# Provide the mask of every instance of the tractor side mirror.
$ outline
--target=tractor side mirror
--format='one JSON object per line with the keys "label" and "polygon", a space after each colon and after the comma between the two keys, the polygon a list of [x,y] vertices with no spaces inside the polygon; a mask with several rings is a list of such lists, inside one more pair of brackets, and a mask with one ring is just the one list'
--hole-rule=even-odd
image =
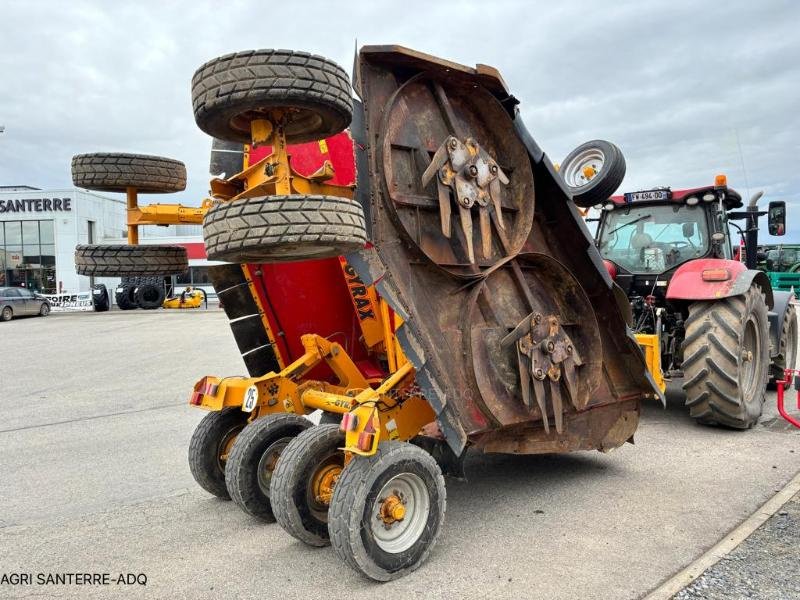
{"label": "tractor side mirror", "polygon": [[682,231],[683,237],[688,239],[694,235],[695,231],[695,222],[685,222],[682,226]]}
{"label": "tractor side mirror", "polygon": [[771,201],[768,206],[768,231],[771,236],[781,236],[785,234],[786,205],[784,201]]}

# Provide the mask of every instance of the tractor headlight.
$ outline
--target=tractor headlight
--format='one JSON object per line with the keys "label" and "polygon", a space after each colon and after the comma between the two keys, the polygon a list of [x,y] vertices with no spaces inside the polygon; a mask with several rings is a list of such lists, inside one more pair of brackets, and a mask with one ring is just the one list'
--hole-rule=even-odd
{"label": "tractor headlight", "polygon": [[700,199],[696,196],[691,196],[686,199],[686,204],[689,206],[694,206],[698,204]]}
{"label": "tractor headlight", "polygon": [[712,202],[716,200],[716,195],[712,192],[708,192],[703,195],[703,201],[708,202]]}
{"label": "tractor headlight", "polygon": [[607,211],[611,211],[614,210],[615,206],[616,205],[612,202],[608,202],[603,205],[603,209]]}

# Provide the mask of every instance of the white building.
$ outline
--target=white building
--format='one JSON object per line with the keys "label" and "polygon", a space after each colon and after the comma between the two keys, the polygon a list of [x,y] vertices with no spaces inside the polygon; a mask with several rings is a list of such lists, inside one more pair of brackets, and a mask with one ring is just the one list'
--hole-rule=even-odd
{"label": "white building", "polygon": [[[75,188],[43,190],[28,186],[0,186],[0,286],[23,286],[44,293],[73,293],[90,290],[92,279],[75,273],[74,252],[77,244],[126,244],[126,201],[120,197],[108,196]],[[186,247],[189,258],[190,270],[185,274],[167,279],[166,283],[180,289],[187,285],[201,285],[213,293],[207,274],[209,262],[206,258],[202,241],[202,233],[199,225],[140,228],[140,244],[178,244]],[[105,283],[111,292],[118,282],[119,278],[96,278],[95,283]]]}

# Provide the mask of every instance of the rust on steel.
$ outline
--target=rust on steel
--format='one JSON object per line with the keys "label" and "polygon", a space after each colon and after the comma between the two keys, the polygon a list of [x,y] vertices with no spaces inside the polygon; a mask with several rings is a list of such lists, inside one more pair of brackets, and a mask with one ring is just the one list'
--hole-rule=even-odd
{"label": "rust on steel", "polygon": [[366,283],[375,283],[379,293],[405,321],[396,336],[416,371],[416,384],[437,413],[437,426],[427,429],[444,437],[457,454],[469,444],[493,452],[557,452],[581,449],[609,450],[631,440],[638,421],[640,401],[657,394],[641,353],[628,327],[628,315],[575,206],[567,196],[549,159],[538,148],[515,110],[516,102],[496,70],[482,65],[470,68],[395,46],[367,46],[360,51],[355,68],[356,88],[362,98],[370,192],[368,196],[374,246],[348,259]]}

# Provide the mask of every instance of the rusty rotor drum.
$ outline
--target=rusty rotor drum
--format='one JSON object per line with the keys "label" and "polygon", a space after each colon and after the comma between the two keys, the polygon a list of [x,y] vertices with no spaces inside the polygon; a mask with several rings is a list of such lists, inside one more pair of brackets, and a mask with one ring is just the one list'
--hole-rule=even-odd
{"label": "rusty rotor drum", "polygon": [[493,95],[480,86],[440,81],[435,74],[423,72],[405,81],[389,98],[384,107],[378,138],[378,159],[388,211],[406,241],[419,249],[430,261],[454,275],[469,277],[520,251],[531,229],[534,214],[533,179],[526,150],[515,134],[511,118]]}
{"label": "rusty rotor drum", "polygon": [[[571,404],[573,410],[584,410],[590,402],[602,374],[602,344],[590,300],[578,281],[563,264],[545,254],[528,253],[518,255],[513,266],[509,264],[491,273],[477,285],[467,300],[463,333],[464,350],[478,391],[477,404],[498,427],[541,419],[547,429],[552,422],[560,433],[562,412]],[[520,349],[526,350],[534,358],[526,363]]]}

